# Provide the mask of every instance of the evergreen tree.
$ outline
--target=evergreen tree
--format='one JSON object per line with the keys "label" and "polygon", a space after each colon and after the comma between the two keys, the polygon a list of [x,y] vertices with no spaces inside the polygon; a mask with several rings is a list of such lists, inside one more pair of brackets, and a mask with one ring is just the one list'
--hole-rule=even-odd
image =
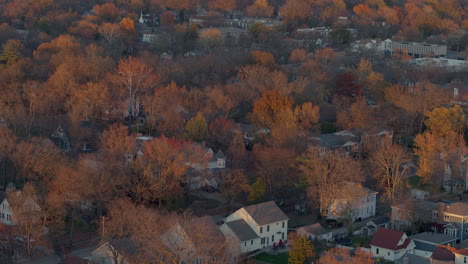
{"label": "evergreen tree", "polygon": [[22,47],[22,45],[20,41],[15,39],[11,39],[6,42],[6,43],[2,45],[2,48],[0,52],[0,63],[7,65],[9,65],[18,60],[22,57],[21,51]]}

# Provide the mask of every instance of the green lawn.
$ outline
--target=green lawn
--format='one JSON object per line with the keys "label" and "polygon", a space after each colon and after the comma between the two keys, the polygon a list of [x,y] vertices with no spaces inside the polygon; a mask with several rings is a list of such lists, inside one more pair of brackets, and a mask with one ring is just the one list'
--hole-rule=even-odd
{"label": "green lawn", "polygon": [[[356,236],[352,238],[352,246],[355,247],[368,247],[368,245],[372,237],[366,237]],[[362,241],[362,246],[361,244]]]}
{"label": "green lawn", "polygon": [[417,176],[418,175],[414,175],[408,178],[408,182],[412,187],[416,188],[420,187],[421,177]]}
{"label": "green lawn", "polygon": [[283,253],[276,255],[270,255],[266,253],[261,253],[255,257],[255,259],[261,261],[273,264],[287,264],[288,262],[288,253]]}

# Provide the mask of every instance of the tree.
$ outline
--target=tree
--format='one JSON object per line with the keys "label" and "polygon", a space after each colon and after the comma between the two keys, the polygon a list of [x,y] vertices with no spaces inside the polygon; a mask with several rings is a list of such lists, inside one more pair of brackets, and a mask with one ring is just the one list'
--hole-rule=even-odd
{"label": "tree", "polygon": [[128,57],[127,59],[120,59],[115,78],[117,83],[124,91],[126,95],[128,102],[128,113],[130,120],[139,113],[139,105],[137,100],[139,95],[150,90],[155,87],[158,83],[158,76],[154,72],[152,67],[144,63],[137,59],[132,57]]}
{"label": "tree", "polygon": [[[326,211],[333,203],[340,193],[340,186],[347,182],[355,182],[361,179],[360,170],[360,163],[352,158],[344,155],[338,150],[322,150],[317,147],[310,147],[307,152],[302,155],[299,159],[299,168],[309,186],[308,195],[310,198],[319,203],[320,210],[322,215],[325,215]],[[351,170],[348,168],[354,168]]]}
{"label": "tree", "polygon": [[9,39],[7,42],[2,45],[2,48],[0,52],[0,63],[5,64],[3,65],[8,66],[12,64],[18,60],[22,57],[22,50],[23,46],[19,40],[15,39]]}
{"label": "tree", "polygon": [[352,128],[364,129],[369,128],[373,124],[372,122],[374,118],[373,110],[367,103],[365,97],[358,97],[355,102],[352,103],[348,110],[340,110],[337,115],[336,125],[344,129],[354,129]]}
{"label": "tree", "polygon": [[227,12],[236,10],[237,6],[236,0],[211,0],[208,4],[209,9],[214,10],[218,10],[222,12]]}
{"label": "tree", "polygon": [[427,114],[427,118],[424,122],[427,127],[429,131],[437,137],[444,137],[451,131],[458,133],[462,133],[465,126],[465,119],[463,111],[459,105],[454,106],[449,108],[443,107],[436,108]]}
{"label": "tree", "polygon": [[341,96],[354,97],[362,95],[361,85],[357,83],[355,78],[353,74],[351,72],[347,72],[337,76],[336,87],[335,93]]}
{"label": "tree", "polygon": [[[419,163],[417,174],[427,183],[431,183],[437,186],[441,185],[444,179],[442,178],[445,173],[445,164],[450,165],[450,163],[458,163],[465,152],[465,141],[462,134],[451,131],[442,138],[436,136],[428,131],[424,132],[426,133],[416,135],[414,142],[415,147],[414,149],[415,153],[418,157],[418,165]],[[454,180],[458,173],[452,174]],[[452,166],[452,168],[456,168],[456,166]]]}
{"label": "tree", "polygon": [[255,158],[255,166],[256,174],[263,179],[267,189],[267,198],[274,198],[274,195],[281,193],[281,187],[284,187],[288,185],[291,174],[291,166],[294,161],[295,153],[289,149],[277,147],[264,147],[260,145],[256,145],[253,150],[253,154]]}
{"label": "tree", "polygon": [[255,0],[254,4],[247,7],[246,10],[247,14],[252,17],[270,17],[272,16],[275,8],[269,5],[267,0]]}
{"label": "tree", "polygon": [[207,138],[208,134],[208,128],[206,120],[201,112],[198,112],[196,116],[190,119],[187,123],[185,129],[185,136],[186,138],[197,142],[201,142]]}
{"label": "tree", "polygon": [[261,126],[269,128],[276,125],[289,126],[294,125],[293,121],[293,117],[292,106],[293,102],[292,98],[282,95],[280,91],[276,90],[271,90],[263,93],[261,98],[254,104],[253,113],[253,119]]}
{"label": "tree", "polygon": [[310,58],[310,55],[306,50],[302,49],[294,49],[291,53],[291,54],[288,60],[290,64],[291,63],[302,63],[306,61]]}
{"label": "tree", "polygon": [[34,187],[31,183],[27,183],[21,191],[17,190],[11,190],[7,193],[7,197],[11,211],[13,214],[12,220],[16,223],[13,227],[13,233],[17,236],[22,238],[26,251],[28,257],[32,256],[36,249],[36,246],[39,245],[46,230],[45,228],[46,222],[46,216],[44,212],[38,204],[38,201],[36,195],[36,191]]}
{"label": "tree", "polygon": [[363,252],[363,251],[358,249],[353,253],[349,250],[345,248],[332,248],[323,254],[318,261],[319,264],[347,264],[351,263],[356,264],[371,264],[375,263],[374,259],[372,258],[371,254]]}
{"label": "tree", "polygon": [[309,240],[304,236],[300,236],[291,243],[291,250],[289,253],[288,264],[300,264],[311,263],[311,261],[315,256],[314,248],[310,240]]}
{"label": "tree", "polygon": [[296,106],[294,113],[298,128],[305,130],[313,128],[314,125],[318,123],[320,114],[319,111],[319,106],[314,105],[310,102],[306,102],[301,106]]}
{"label": "tree", "polygon": [[386,140],[382,145],[377,147],[371,152],[369,156],[374,172],[374,174],[381,187],[384,191],[384,197],[391,202],[393,202],[395,198],[404,185],[407,174],[409,168],[408,163],[410,163],[411,159],[407,151],[401,146],[393,144],[390,140]]}
{"label": "tree", "polygon": [[290,1],[286,1],[284,5],[281,7],[279,11],[284,19],[285,19],[289,22],[298,22],[306,20],[311,14],[312,10],[311,4],[306,1],[300,0],[292,0]]}
{"label": "tree", "polygon": [[226,205],[229,212],[235,208],[236,208],[236,203],[241,196],[247,194],[251,191],[251,187],[249,184],[244,170],[240,169],[235,169],[223,174],[222,180],[220,185],[220,189],[221,193],[226,200]]}
{"label": "tree", "polygon": [[117,21],[119,14],[120,16],[120,12],[119,10],[114,4],[110,3],[105,3],[101,5],[95,5],[93,8],[94,13],[103,20],[107,22],[113,22]]}
{"label": "tree", "polygon": [[220,117],[213,121],[209,126],[210,138],[213,146],[218,146],[222,149],[226,149],[229,145],[233,139],[234,135],[236,131],[236,125],[234,121],[225,117]]}
{"label": "tree", "polygon": [[271,66],[275,64],[275,60],[273,55],[271,53],[263,51],[257,50],[250,52],[250,56],[252,60],[255,64],[258,64],[264,66]]}
{"label": "tree", "polygon": [[264,181],[261,177],[258,177],[256,181],[251,185],[250,192],[248,196],[248,199],[253,202],[255,203],[259,203],[265,201],[266,185]]}

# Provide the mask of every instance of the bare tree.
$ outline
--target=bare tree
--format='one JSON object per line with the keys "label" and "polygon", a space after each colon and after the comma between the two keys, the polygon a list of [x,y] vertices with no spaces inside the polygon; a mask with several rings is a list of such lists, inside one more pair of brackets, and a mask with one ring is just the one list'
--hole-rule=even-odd
{"label": "bare tree", "polygon": [[35,251],[36,247],[41,241],[41,239],[45,232],[46,216],[44,212],[38,204],[35,190],[32,184],[27,183],[21,191],[16,190],[12,190],[7,193],[7,197],[9,204],[9,206],[13,214],[11,217],[11,221],[15,224],[13,227],[13,232],[24,245],[28,256],[32,256]]}
{"label": "bare tree", "polygon": [[384,192],[384,196],[390,201],[393,201],[398,193],[403,187],[405,182],[404,180],[410,167],[408,165],[411,161],[409,154],[404,147],[394,144],[389,140],[383,142],[385,143],[370,152],[370,161],[373,167],[375,176]]}
{"label": "bare tree", "polygon": [[361,174],[360,163],[352,158],[345,155],[338,150],[321,149],[318,147],[310,147],[306,153],[299,158],[300,165],[299,167],[309,186],[308,195],[317,202],[319,203],[322,216],[326,214],[326,210],[330,207],[340,194],[340,187],[347,182],[355,182],[361,180]]}

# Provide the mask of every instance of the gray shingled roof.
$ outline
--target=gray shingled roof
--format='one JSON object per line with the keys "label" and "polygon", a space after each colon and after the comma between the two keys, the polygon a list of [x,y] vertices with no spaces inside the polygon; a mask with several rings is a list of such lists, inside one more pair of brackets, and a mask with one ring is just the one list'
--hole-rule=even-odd
{"label": "gray shingled roof", "polygon": [[252,229],[243,219],[233,221],[225,223],[234,233],[239,239],[241,242],[259,238],[259,237]]}
{"label": "gray shingled roof", "polygon": [[468,215],[468,203],[464,203],[458,202],[457,203],[453,203],[449,205],[447,205],[445,212],[452,214],[465,216]]}
{"label": "gray shingled roof", "polygon": [[330,148],[334,148],[343,146],[346,143],[350,141],[356,143],[356,138],[355,136],[347,135],[342,135],[334,133],[330,133],[332,134],[324,134],[314,137],[309,138],[310,145],[320,146]]}
{"label": "gray shingled roof", "polygon": [[378,218],[373,220],[370,220],[377,225],[379,225],[389,222],[389,218],[387,217],[380,217],[382,218]]}
{"label": "gray shingled roof", "polygon": [[454,237],[443,234],[435,234],[431,232],[424,232],[412,236],[410,237],[414,240],[425,241],[437,244],[444,244],[449,243],[456,239]]}
{"label": "gray shingled roof", "polygon": [[279,207],[272,201],[268,201],[270,202],[266,202],[249,206],[243,208],[256,222],[259,225],[263,225],[277,222],[286,220],[290,220]]}
{"label": "gray shingled roof", "polygon": [[312,224],[307,226],[302,227],[310,233],[316,235],[320,235],[332,232],[327,230],[323,227],[319,224],[321,223],[314,223],[316,224]]}
{"label": "gray shingled roof", "polygon": [[428,252],[433,252],[437,246],[437,245],[427,243],[419,241],[414,241],[415,245],[415,249]]}

